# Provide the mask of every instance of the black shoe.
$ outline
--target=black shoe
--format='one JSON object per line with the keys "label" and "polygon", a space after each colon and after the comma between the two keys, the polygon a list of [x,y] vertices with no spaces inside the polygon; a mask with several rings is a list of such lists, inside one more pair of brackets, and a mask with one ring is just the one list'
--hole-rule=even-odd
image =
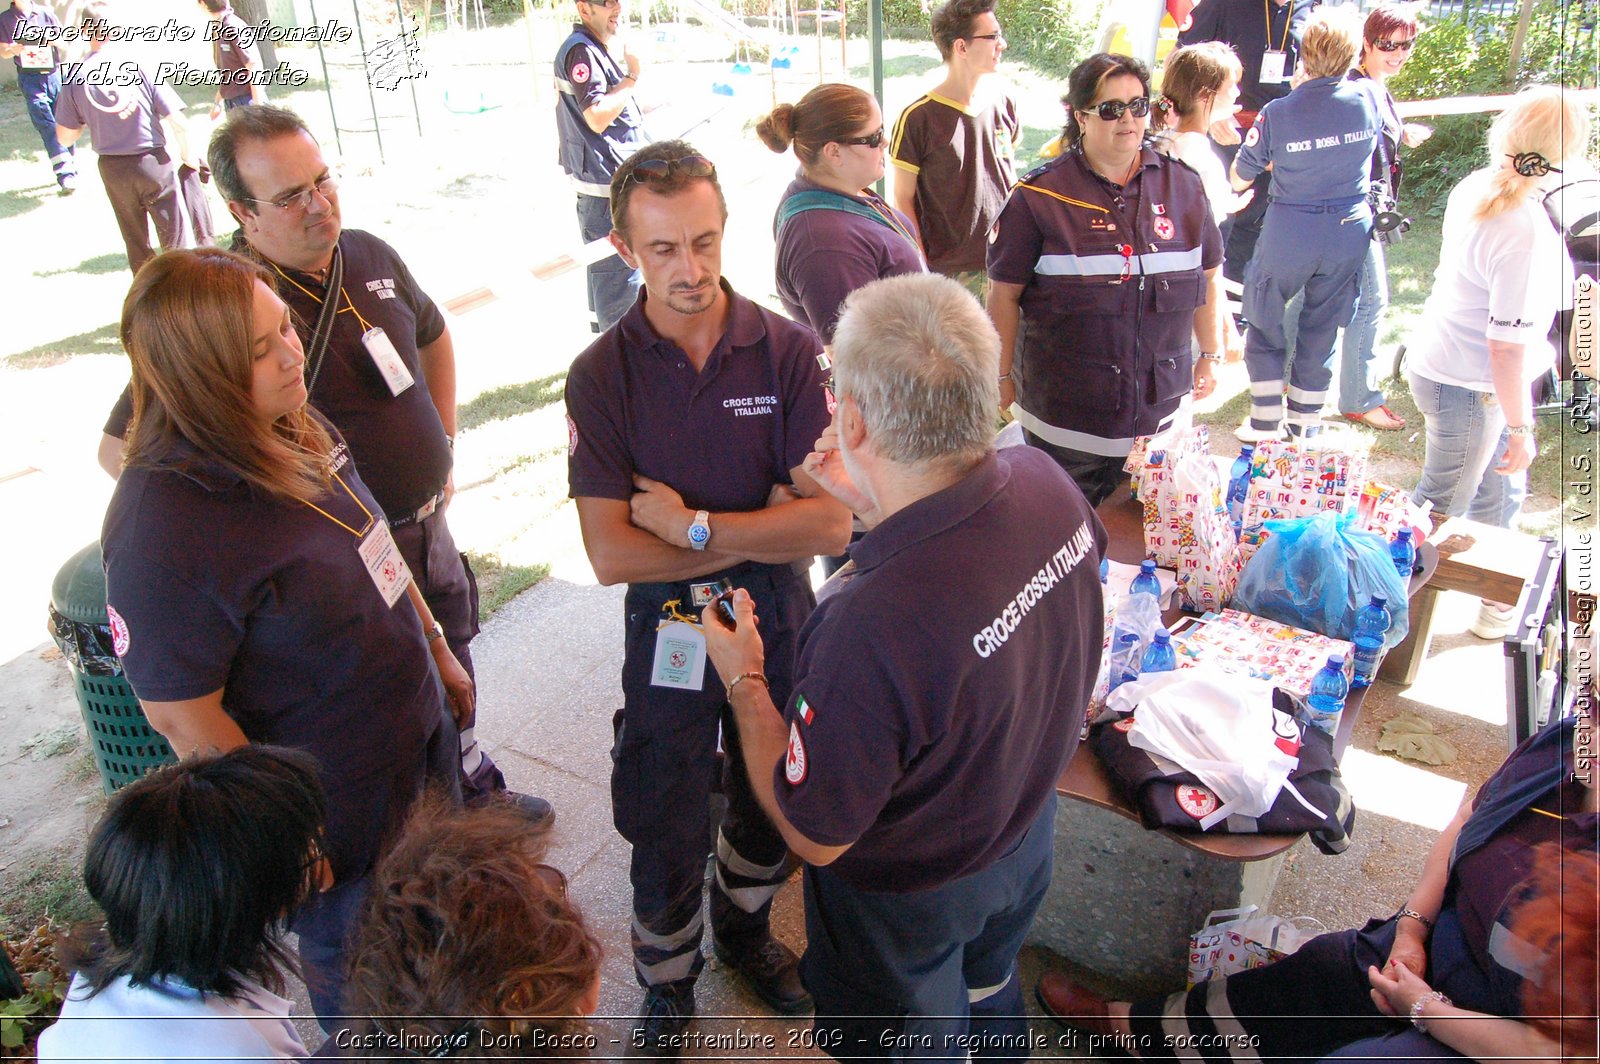
{"label": "black shoe", "polygon": [[775,1010],[792,1015],[812,1010],[813,1000],[802,984],[798,972],[798,958],[794,952],[769,934],[752,948],[736,950],[726,945],[713,934],[713,949],[718,960],[738,972],[758,997]]}
{"label": "black shoe", "polygon": [[555,815],[554,808],[550,802],[540,797],[507,790],[496,790],[469,801],[468,806],[487,805],[493,803],[505,803],[511,805],[524,815],[533,827],[543,828],[553,826]]}
{"label": "black shoe", "polygon": [[685,991],[666,986],[647,988],[638,1024],[634,1029],[630,1048],[634,1055],[643,1058],[679,1059],[683,1048],[683,1037],[695,1012],[695,1001],[692,987]]}

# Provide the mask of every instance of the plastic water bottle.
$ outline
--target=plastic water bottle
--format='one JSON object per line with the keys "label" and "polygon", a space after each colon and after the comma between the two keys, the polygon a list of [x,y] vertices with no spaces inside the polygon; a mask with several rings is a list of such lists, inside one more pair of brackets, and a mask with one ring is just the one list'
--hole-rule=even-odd
{"label": "plastic water bottle", "polygon": [[1416,559],[1416,548],[1412,541],[1413,530],[1409,526],[1401,528],[1390,544],[1390,553],[1397,571],[1402,579],[1403,585],[1408,584],[1414,574]]}
{"label": "plastic water bottle", "polygon": [[1383,653],[1385,637],[1392,623],[1392,617],[1386,606],[1386,597],[1373,595],[1369,605],[1361,610],[1357,616],[1352,637],[1354,645],[1354,676],[1351,682],[1352,687],[1367,687],[1373,682]]}
{"label": "plastic water bottle", "polygon": [[1138,678],[1140,668],[1139,651],[1140,638],[1136,633],[1119,628],[1114,631],[1112,648],[1108,690],[1114,690],[1123,683]]}
{"label": "plastic water bottle", "polygon": [[1350,686],[1344,674],[1344,657],[1340,654],[1332,654],[1318,673],[1313,677],[1308,698],[1308,723],[1331,736],[1336,733],[1344,705]]}
{"label": "plastic water bottle", "polygon": [[1156,563],[1152,560],[1146,559],[1141,564],[1139,574],[1134,577],[1130,585],[1129,594],[1147,593],[1153,596],[1159,601],[1161,596],[1160,582],[1156,574]]}
{"label": "plastic water bottle", "polygon": [[1253,444],[1246,444],[1241,446],[1240,454],[1232,464],[1226,499],[1229,517],[1236,540],[1240,537],[1242,529],[1242,520],[1249,489],[1250,474],[1253,462]]}
{"label": "plastic water bottle", "polygon": [[1173,671],[1176,667],[1175,651],[1171,644],[1169,630],[1163,627],[1156,630],[1151,645],[1144,651],[1140,669],[1141,675],[1159,672]]}

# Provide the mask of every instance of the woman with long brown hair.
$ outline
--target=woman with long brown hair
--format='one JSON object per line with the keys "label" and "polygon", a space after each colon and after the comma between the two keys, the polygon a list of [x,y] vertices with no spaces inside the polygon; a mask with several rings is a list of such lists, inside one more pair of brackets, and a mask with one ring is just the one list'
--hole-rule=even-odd
{"label": "woman with long brown hair", "polygon": [[107,511],[102,536],[109,613],[116,651],[153,727],[182,755],[261,742],[305,749],[318,759],[328,800],[327,849],[335,886],[299,907],[292,924],[318,1016],[338,1016],[343,943],[383,840],[396,829],[428,777],[455,788],[456,733],[448,705],[461,712],[472,706],[472,682],[454,659],[393,544],[386,524],[335,429],[305,402],[304,355],[286,307],[257,263],[218,249],[167,252],[141,269],[124,303],[121,338],[131,360],[134,415],[123,473]]}
{"label": "woman with long brown hair", "polygon": [[352,942],[353,965],[346,1005],[357,1019],[350,1045],[357,1055],[384,1059],[401,1056],[395,1046],[456,1048],[452,1055],[493,1058],[580,1057],[597,1048],[586,1019],[598,1006],[601,946],[568,896],[565,876],[544,862],[545,831],[530,831],[526,818],[503,805],[458,809],[432,800],[418,807],[399,841],[377,866],[370,902]]}
{"label": "woman with long brown hair", "polygon": [[781,104],[758,123],[757,134],[772,151],[781,153],[792,147],[801,169],[782,197],[774,222],[777,291],[790,317],[812,328],[828,344],[843,303],[852,291],[876,279],[924,271],[926,266],[913,222],[867,187],[882,178],[888,141],[880,109],[872,95],[852,85],[829,83],[810,90],[797,104]]}

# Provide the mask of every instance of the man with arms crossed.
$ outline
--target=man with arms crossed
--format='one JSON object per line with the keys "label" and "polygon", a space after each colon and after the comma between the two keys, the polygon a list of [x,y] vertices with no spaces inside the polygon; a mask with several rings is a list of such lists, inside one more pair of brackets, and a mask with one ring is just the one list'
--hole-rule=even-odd
{"label": "man with arms crossed", "polygon": [[[999,338],[977,301],[950,279],[921,274],[876,281],[851,295],[834,338],[836,420],[803,468],[861,518],[869,532],[851,550],[856,572],[818,607],[801,631],[797,678],[788,697],[759,683],[734,682],[729,695],[750,780],[791,849],[804,860],[807,939],[801,976],[815,1000],[817,1045],[838,1057],[918,1057],[1027,1059],[1028,1035],[1015,958],[1050,882],[1056,782],[1076,748],[1102,646],[1103,621],[1098,569],[1106,534],[1081,493],[1055,462],[1034,448],[992,449]],[[771,628],[767,611],[736,592],[736,630],[705,619],[710,656],[722,678],[759,674]]]}
{"label": "man with arms crossed", "polygon": [[986,237],[1016,179],[1013,151],[1022,134],[1014,100],[999,88],[994,74],[1007,45],[994,11],[994,0],[951,0],[934,11],[930,29],[946,65],[946,77],[937,87],[908,106],[897,122],[889,154],[895,168],[893,188],[894,206],[916,221],[930,268],[960,281],[982,299],[986,287],[985,254]]}
{"label": "man with arms crossed", "polygon": [[739,296],[720,277],[726,210],[713,164],[680,140],[646,146],[621,165],[611,183],[612,243],[645,282],[641,299],[573,363],[567,382],[570,483],[588,556],[601,584],[626,582],[624,707],[614,720],[612,795],[616,829],[632,844],[633,943],[637,979],[646,989],[644,1012],[629,1051],[675,1058],[694,1009],[694,983],[703,963],[701,902],[709,835],[709,803],[720,730],[727,753],[723,787],[729,804],[716,841],[716,871],[710,902],[714,949],[774,1009],[802,1012],[811,1003],[796,975],[794,954],[770,935],[771,900],[792,868],[786,845],[754,798],[739,755],[722,680],[706,665],[703,634],[671,618],[709,603],[724,576],[758,604],[771,648],[764,663],[725,678],[728,683],[768,687],[785,699],[793,677],[794,640],[815,602],[806,573],[814,554],[840,554],[849,538],[850,515],[799,467],[829,421],[818,339],[808,330]]}

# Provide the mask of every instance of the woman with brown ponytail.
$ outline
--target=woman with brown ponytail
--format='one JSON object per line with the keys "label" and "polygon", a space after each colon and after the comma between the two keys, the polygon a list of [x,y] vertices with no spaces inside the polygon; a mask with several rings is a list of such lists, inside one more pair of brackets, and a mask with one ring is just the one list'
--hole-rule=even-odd
{"label": "woman with brown ponytail", "polygon": [[783,195],[775,219],[777,292],[790,316],[813,329],[828,345],[844,299],[854,290],[876,279],[925,271],[925,261],[913,222],[867,187],[883,177],[888,139],[878,104],[870,94],[854,86],[829,83],[815,87],[796,104],[781,104],[758,123],[757,134],[772,151],[780,153],[792,148],[800,163],[800,172]]}

